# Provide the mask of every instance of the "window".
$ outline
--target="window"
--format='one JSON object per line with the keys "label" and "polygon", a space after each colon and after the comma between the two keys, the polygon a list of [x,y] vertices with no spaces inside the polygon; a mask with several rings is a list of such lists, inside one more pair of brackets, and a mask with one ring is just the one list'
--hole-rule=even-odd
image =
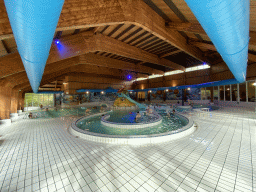
{"label": "window", "polygon": [[206,100],[206,93],[205,88],[201,88],[201,100]]}
{"label": "window", "polygon": [[248,101],[251,102],[255,102],[256,101],[255,98],[255,91],[256,91],[254,83],[256,82],[254,81],[249,81],[247,82],[248,88]]}
{"label": "window", "polygon": [[46,106],[49,107],[54,107],[54,95],[52,94],[38,94],[30,93],[26,93],[25,96],[25,101],[24,106],[27,107],[39,107],[41,104],[46,107]]}
{"label": "window", "polygon": [[214,100],[218,100],[218,87],[216,86],[214,87],[213,88],[213,98]]}
{"label": "window", "polygon": [[232,91],[232,101],[237,101],[237,84],[234,84],[230,87],[232,88],[231,93]]}
{"label": "window", "polygon": [[164,75],[155,74],[157,75],[152,75],[148,77],[149,79],[153,78],[162,77]]}
{"label": "window", "polygon": [[230,101],[230,85],[225,85],[225,99],[226,101]]}
{"label": "window", "polygon": [[224,99],[224,86],[219,86],[219,90],[220,94],[219,92],[220,96],[220,100],[223,101]]}
{"label": "window", "polygon": [[206,87],[206,91],[205,94],[206,100],[211,100],[211,93],[212,87]]}
{"label": "window", "polygon": [[136,81],[139,81],[147,79],[148,78],[137,78]]}
{"label": "window", "polygon": [[184,71],[180,70],[174,70],[176,71],[171,71],[167,72],[164,74],[165,76],[177,74],[182,73],[184,73]]}
{"label": "window", "polygon": [[240,101],[246,101],[246,84],[245,83],[241,83],[240,85],[239,83],[239,89],[240,97]]}

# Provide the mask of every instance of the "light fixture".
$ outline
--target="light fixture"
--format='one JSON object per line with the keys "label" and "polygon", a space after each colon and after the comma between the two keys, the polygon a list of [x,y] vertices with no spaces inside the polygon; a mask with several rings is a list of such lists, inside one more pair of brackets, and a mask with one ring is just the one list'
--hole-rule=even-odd
{"label": "light fixture", "polygon": [[55,43],[58,44],[61,42],[59,40],[55,40]]}
{"label": "light fixture", "polygon": [[187,90],[190,90],[190,87],[188,87]]}
{"label": "light fixture", "polygon": [[68,84],[65,82],[63,82],[63,84]]}
{"label": "light fixture", "polygon": [[101,94],[104,94],[104,91],[102,91]]}
{"label": "light fixture", "polygon": [[251,85],[256,86],[256,82],[255,82]]}
{"label": "light fixture", "polygon": [[166,89],[166,93],[167,92],[170,90]]}
{"label": "light fixture", "polygon": [[149,90],[150,93],[153,91]]}
{"label": "light fixture", "polygon": [[89,94],[89,91],[87,91],[86,94]]}
{"label": "light fixture", "polygon": [[132,91],[130,91],[130,94],[132,94]]}
{"label": "light fixture", "polygon": [[227,88],[227,90],[230,90],[230,88]]}

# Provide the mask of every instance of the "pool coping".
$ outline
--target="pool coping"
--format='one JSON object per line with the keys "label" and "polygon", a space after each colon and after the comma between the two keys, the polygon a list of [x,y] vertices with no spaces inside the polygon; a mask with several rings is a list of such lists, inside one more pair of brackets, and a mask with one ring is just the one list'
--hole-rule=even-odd
{"label": "pool coping", "polygon": [[108,112],[99,113],[92,115],[76,119],[71,125],[69,128],[70,133],[73,135],[89,141],[112,144],[121,144],[136,145],[140,145],[158,143],[165,142],[181,138],[191,134],[192,133],[196,130],[196,127],[194,122],[192,118],[185,115],[184,114],[176,113],[177,116],[180,116],[187,119],[188,120],[188,124],[180,129],[167,132],[158,134],[146,135],[109,135],[105,134],[95,133],[80,129],[76,125],[78,122],[83,120],[89,118],[106,114],[112,111],[106,111]]}

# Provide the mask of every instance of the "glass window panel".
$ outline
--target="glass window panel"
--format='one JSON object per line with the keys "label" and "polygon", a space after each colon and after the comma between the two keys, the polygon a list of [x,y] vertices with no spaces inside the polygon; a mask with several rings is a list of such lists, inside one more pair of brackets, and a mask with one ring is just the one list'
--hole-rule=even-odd
{"label": "glass window panel", "polygon": [[225,99],[226,101],[230,101],[230,85],[225,85]]}
{"label": "glass window panel", "polygon": [[32,106],[32,99],[33,93],[26,93],[25,96],[25,101],[24,105],[25,107],[29,107]]}
{"label": "glass window panel", "polygon": [[252,84],[256,82],[254,81],[249,81],[247,82],[248,84],[248,101],[251,102],[255,102],[255,86]]}
{"label": "glass window panel", "polygon": [[213,87],[213,96],[214,98],[212,99],[217,100],[218,100],[218,87]]}
{"label": "glass window panel", "polygon": [[49,94],[49,107],[54,107],[54,94]]}
{"label": "glass window panel", "polygon": [[201,100],[206,100],[206,95],[205,88],[201,88]]}
{"label": "glass window panel", "polygon": [[246,101],[246,84],[244,83],[240,83],[242,84],[239,84],[240,99],[240,101]]}
{"label": "glass window panel", "polygon": [[207,100],[211,100],[211,90],[212,88],[211,87],[207,87],[206,90],[206,95],[205,96]]}
{"label": "glass window panel", "polygon": [[232,90],[232,101],[237,101],[237,84],[234,84],[230,87],[232,88],[231,92]]}
{"label": "glass window panel", "polygon": [[224,99],[224,86],[219,86],[220,88],[219,87],[220,95],[220,100],[223,101]]}

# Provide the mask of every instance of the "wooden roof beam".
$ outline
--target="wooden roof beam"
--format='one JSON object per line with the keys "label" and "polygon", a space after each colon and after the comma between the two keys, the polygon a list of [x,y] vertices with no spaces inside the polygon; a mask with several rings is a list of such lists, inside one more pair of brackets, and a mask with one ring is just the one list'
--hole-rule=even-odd
{"label": "wooden roof beam", "polygon": [[140,61],[152,63],[168,67],[179,70],[185,70],[185,67],[182,66],[170,61],[163,58],[159,58],[156,54],[149,53],[139,48],[129,45],[125,43],[112,38],[101,34],[97,34],[95,37],[96,43],[96,47],[94,48],[98,51],[113,53],[122,56],[134,59],[140,60]]}
{"label": "wooden roof beam", "polygon": [[159,57],[163,58],[171,55],[175,55],[174,54],[182,52],[182,50],[178,50],[174,51],[164,54]]}
{"label": "wooden roof beam", "polygon": [[151,74],[155,73],[156,74],[163,74],[164,72],[159,70],[153,69],[152,68],[140,65],[133,64],[128,62],[118,60],[106,57],[91,53],[87,53],[89,54],[81,55],[80,58],[79,64],[84,64],[93,65],[111,68],[120,69],[124,70],[137,72],[142,73],[146,73]]}
{"label": "wooden roof beam", "polygon": [[[214,45],[209,44],[201,42],[191,42],[192,44],[199,47],[203,47],[210,50],[215,51],[217,51]],[[249,53],[248,54],[248,60],[255,61],[256,61],[256,55]]]}

